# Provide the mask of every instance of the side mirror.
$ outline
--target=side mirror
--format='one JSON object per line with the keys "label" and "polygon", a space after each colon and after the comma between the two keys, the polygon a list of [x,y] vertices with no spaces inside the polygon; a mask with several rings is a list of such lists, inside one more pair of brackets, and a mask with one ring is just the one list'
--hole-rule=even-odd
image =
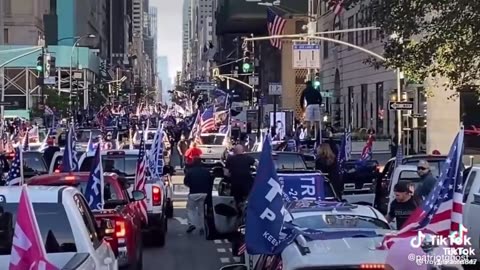
{"label": "side mirror", "polygon": [[220,270],[248,270],[247,266],[242,264],[234,264],[232,265],[228,265],[220,268]]}
{"label": "side mirror", "polygon": [[140,201],[145,199],[146,197],[144,192],[138,190],[134,190],[133,192],[132,190],[132,196],[134,201]]}

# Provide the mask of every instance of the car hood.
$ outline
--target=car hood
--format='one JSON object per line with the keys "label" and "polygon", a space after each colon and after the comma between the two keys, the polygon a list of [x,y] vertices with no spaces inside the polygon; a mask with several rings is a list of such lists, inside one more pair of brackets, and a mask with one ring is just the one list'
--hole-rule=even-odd
{"label": "car hood", "polygon": [[226,147],[221,145],[201,145],[203,146],[199,146],[202,152],[201,158],[206,159],[216,159],[221,158],[223,154],[226,149]]}

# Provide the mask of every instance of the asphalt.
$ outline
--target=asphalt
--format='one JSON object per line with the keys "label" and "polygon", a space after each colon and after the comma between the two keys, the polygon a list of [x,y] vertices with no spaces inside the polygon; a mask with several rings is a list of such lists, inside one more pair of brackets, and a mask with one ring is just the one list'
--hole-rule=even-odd
{"label": "asphalt", "polygon": [[231,256],[231,245],[226,239],[219,239],[211,241],[206,240],[204,236],[200,236],[198,233],[186,234],[187,225],[186,216],[186,196],[188,193],[188,188],[183,185],[183,175],[178,175],[173,177],[174,193],[174,218],[169,221],[167,238],[165,246],[161,248],[153,247],[145,247],[143,255],[144,263],[143,270],[189,270],[193,269],[198,270],[216,270],[226,265],[235,263],[240,260]]}

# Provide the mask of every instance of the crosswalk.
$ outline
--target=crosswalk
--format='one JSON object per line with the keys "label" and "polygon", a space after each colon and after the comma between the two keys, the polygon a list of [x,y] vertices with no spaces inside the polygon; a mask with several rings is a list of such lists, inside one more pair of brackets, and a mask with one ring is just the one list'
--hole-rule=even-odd
{"label": "crosswalk", "polygon": [[221,263],[226,265],[236,263],[240,263],[241,259],[240,257],[236,256],[232,256],[232,249],[231,244],[228,240],[224,239],[217,239],[219,240],[214,240],[214,245],[215,243],[217,254],[218,252],[219,257],[218,257]]}

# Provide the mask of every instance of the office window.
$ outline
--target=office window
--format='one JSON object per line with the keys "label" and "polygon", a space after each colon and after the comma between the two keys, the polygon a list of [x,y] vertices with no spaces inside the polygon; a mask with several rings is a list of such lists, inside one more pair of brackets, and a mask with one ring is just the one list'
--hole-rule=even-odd
{"label": "office window", "polygon": [[[354,27],[354,16],[352,16],[348,18],[347,27],[349,29],[353,29]],[[347,37],[347,42],[353,44],[354,44],[354,32],[348,32]],[[348,47],[348,50],[352,50],[353,49],[352,47]]]}
{"label": "office window", "polygon": [[[355,33],[355,44],[358,45],[360,44],[360,33],[361,32],[357,31]],[[356,15],[355,13],[355,28],[360,28],[359,16],[358,12]]]}
{"label": "office window", "polygon": [[361,127],[366,128],[368,127],[366,126],[368,122],[367,119],[368,117],[366,105],[368,101],[368,85],[366,84],[362,84],[361,87]]}
{"label": "office window", "polygon": [[5,27],[3,32],[4,36],[4,44],[9,44],[9,30],[6,28]]}
{"label": "office window", "polygon": [[348,88],[348,96],[347,105],[347,113],[348,115],[344,118],[348,119],[347,124],[348,125],[353,125],[353,116],[352,111],[353,113],[354,99],[354,88],[355,87],[351,86],[349,87]]}
{"label": "office window", "polygon": [[361,115],[360,117],[359,112],[359,105],[360,104],[356,103],[356,119],[355,124],[356,128],[360,128],[361,127],[360,122]]}
{"label": "office window", "polygon": [[[324,59],[327,59],[329,55],[329,43],[327,41],[323,41],[323,55]],[[330,30],[326,30],[327,33]]]}
{"label": "office window", "polygon": [[[4,14],[7,15],[11,15],[11,0],[4,0],[3,5]],[[1,0],[0,2],[1,4]]]}
{"label": "office window", "polygon": [[[364,22],[364,10],[360,10],[358,14],[358,18],[359,22],[358,27],[360,28],[364,27],[365,23]],[[360,34],[359,41],[359,45],[364,45],[365,43],[365,38],[364,31],[359,31],[359,36]]]}
{"label": "office window", "polygon": [[383,126],[385,115],[387,112],[384,107],[384,99],[383,82],[380,82],[376,84],[376,109],[377,113],[376,122],[376,130],[379,134],[383,133]]}

